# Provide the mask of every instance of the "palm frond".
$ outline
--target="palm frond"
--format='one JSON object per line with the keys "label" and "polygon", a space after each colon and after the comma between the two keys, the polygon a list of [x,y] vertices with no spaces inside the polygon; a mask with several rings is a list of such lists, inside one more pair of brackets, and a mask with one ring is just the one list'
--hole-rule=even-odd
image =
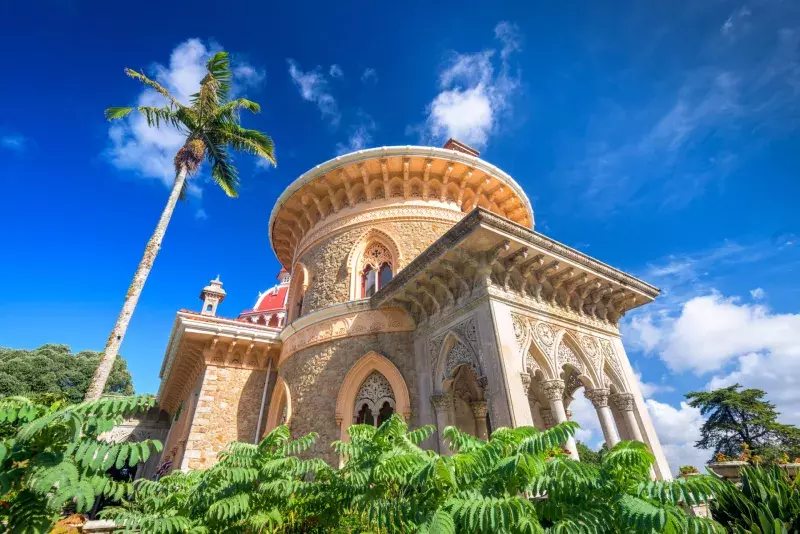
{"label": "palm frond", "polygon": [[164,97],[175,107],[182,107],[182,104],[165,88],[159,83],[151,79],[145,75],[127,67],[124,72],[130,77],[137,80],[153,89]]}

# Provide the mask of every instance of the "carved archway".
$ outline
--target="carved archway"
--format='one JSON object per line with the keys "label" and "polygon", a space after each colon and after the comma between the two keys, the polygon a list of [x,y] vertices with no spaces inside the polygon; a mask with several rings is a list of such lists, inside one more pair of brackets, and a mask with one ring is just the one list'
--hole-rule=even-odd
{"label": "carved archway", "polygon": [[289,425],[291,421],[292,413],[291,393],[288,385],[284,379],[279,376],[276,381],[274,391],[270,402],[265,433],[269,432],[281,424]]}
{"label": "carved archway", "polygon": [[457,367],[461,365],[468,365],[479,379],[486,376],[480,359],[470,344],[455,332],[451,331],[444,337],[433,371],[434,381],[434,390],[442,394],[454,378]]}
{"label": "carved archway", "polygon": [[411,416],[411,404],[408,389],[401,373],[391,361],[376,352],[371,351],[360,358],[351,368],[345,377],[337,397],[335,416],[341,430],[341,441],[350,441],[346,429],[353,424],[356,398],[363,383],[373,372],[378,372],[388,381],[393,393],[395,406],[393,410],[406,420]]}
{"label": "carved archway", "polygon": [[597,376],[597,372],[591,360],[587,355],[576,338],[569,331],[563,330],[556,335],[555,349],[553,356],[557,372],[561,374],[560,378],[567,378],[563,373],[565,364],[578,372],[580,380],[588,387],[600,387],[599,384],[602,384],[602,378]]}
{"label": "carved archway", "polygon": [[[351,300],[361,299],[361,277],[365,264],[365,254],[370,246],[377,245],[385,249],[388,262],[394,275],[404,266],[404,259],[398,244],[388,233],[372,227],[361,235],[352,249],[347,260],[347,270],[350,281],[349,291]],[[372,266],[377,268],[380,266]]]}

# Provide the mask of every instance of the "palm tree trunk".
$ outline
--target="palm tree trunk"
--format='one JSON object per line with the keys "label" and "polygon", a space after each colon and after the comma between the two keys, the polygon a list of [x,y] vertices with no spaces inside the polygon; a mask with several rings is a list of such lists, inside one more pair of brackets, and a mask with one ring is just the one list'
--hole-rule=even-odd
{"label": "palm tree trunk", "polygon": [[176,177],[170,196],[157,225],[146,247],[128,291],[121,311],[116,323],[108,339],[98,366],[90,383],[84,400],[93,400],[99,398],[103,392],[136,305],[154,262],[187,176],[187,167],[182,166]]}

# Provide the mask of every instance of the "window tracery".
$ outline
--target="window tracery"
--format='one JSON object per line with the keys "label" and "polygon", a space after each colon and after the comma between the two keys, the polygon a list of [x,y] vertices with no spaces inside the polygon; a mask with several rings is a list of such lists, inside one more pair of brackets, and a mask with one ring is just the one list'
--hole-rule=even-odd
{"label": "window tracery", "polygon": [[356,396],[354,417],[356,424],[367,424],[375,426],[379,426],[393,414],[396,406],[394,393],[390,384],[384,375],[377,371],[373,371],[362,383]]}

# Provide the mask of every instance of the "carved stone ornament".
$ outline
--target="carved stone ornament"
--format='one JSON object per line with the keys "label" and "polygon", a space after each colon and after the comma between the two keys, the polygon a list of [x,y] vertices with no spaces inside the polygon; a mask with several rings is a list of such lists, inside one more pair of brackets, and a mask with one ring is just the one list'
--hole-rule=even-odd
{"label": "carved stone ornament", "polygon": [[570,347],[562,342],[558,348],[558,367],[560,368],[566,364],[568,364],[581,371],[581,372],[585,372],[583,365],[574,352]]}
{"label": "carved stone ornament", "polygon": [[382,264],[386,263],[393,267],[393,259],[389,250],[383,245],[381,243],[373,242],[368,246],[364,252],[360,262],[359,268],[362,272],[367,266],[371,266],[373,269],[378,270]]}
{"label": "carved stone ornament", "polygon": [[466,365],[476,371],[472,356],[466,346],[460,342],[456,342],[448,353],[445,366],[445,377],[449,377],[455,368],[461,365]]}
{"label": "carved stone ornament", "polygon": [[539,341],[546,347],[551,347],[555,340],[555,335],[552,329],[547,323],[540,322],[535,325],[534,330],[536,336]]}
{"label": "carved stone ornament", "polygon": [[439,395],[431,395],[430,400],[435,412],[438,413],[446,412],[451,409],[454,405],[454,397],[450,394],[443,394]]}
{"label": "carved stone ornament", "polygon": [[520,373],[520,376],[523,389],[523,390],[527,396],[528,394],[531,383],[531,375],[527,373]]}
{"label": "carved stone ornament", "polygon": [[619,411],[632,411],[634,408],[634,398],[633,394],[629,393],[620,393],[609,396],[611,400]]}
{"label": "carved stone ornament", "polygon": [[389,398],[394,400],[394,394],[390,384],[386,378],[379,371],[373,371],[363,382],[356,397],[356,402],[364,400],[369,400],[376,404],[381,398]]}
{"label": "carved stone ornament", "polygon": [[470,404],[473,414],[475,418],[485,418],[488,413],[488,403],[485,401],[475,401]]}
{"label": "carved stone ornament", "polygon": [[595,408],[603,408],[608,406],[610,391],[607,389],[599,388],[594,389],[586,389],[584,392],[585,397],[590,400]]}
{"label": "carved stone ornament", "polygon": [[542,418],[546,428],[550,428],[554,426],[555,422],[550,409],[540,408],[540,414]]}
{"label": "carved stone ornament", "polygon": [[585,335],[580,337],[580,342],[582,347],[587,356],[592,357],[597,356],[597,351],[596,340],[590,336]]}
{"label": "carved stone ornament", "polygon": [[552,401],[562,399],[565,388],[565,384],[563,380],[557,379],[545,380],[540,383],[541,388],[546,398]]}
{"label": "carved stone ornament", "polygon": [[512,323],[515,337],[518,347],[521,347],[523,343],[526,336],[527,330],[527,320],[519,315],[512,313]]}

